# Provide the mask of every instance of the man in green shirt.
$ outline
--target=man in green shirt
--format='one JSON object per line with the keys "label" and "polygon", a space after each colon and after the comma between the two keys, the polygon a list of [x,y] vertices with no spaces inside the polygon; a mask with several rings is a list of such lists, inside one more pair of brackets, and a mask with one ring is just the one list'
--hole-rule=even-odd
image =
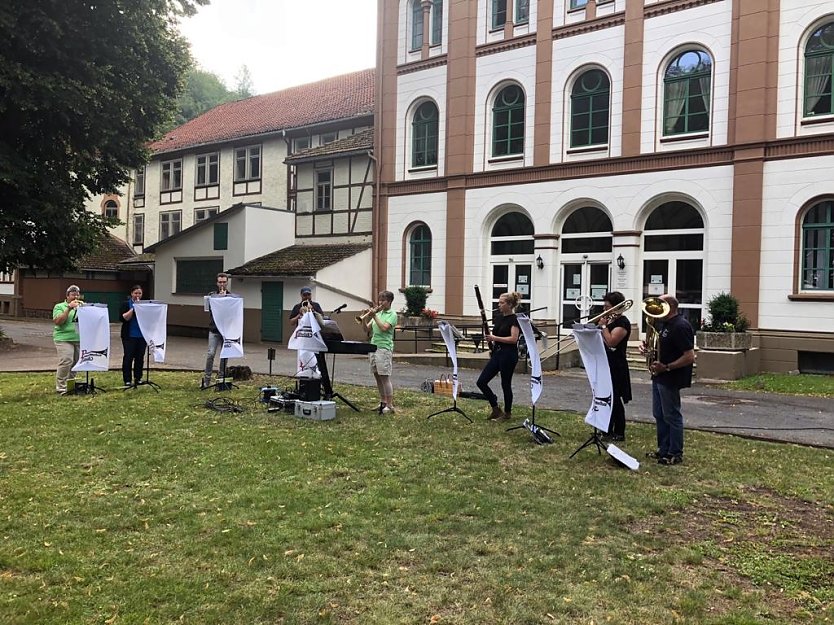
{"label": "man in green shirt", "polygon": [[378,296],[378,306],[370,317],[363,317],[363,325],[366,331],[370,331],[371,335],[370,342],[377,346],[377,350],[369,355],[370,369],[376,380],[380,397],[380,403],[379,410],[381,414],[390,414],[394,412],[393,395],[393,387],[390,377],[392,373],[393,361],[394,333],[397,320],[397,313],[391,309],[394,297],[393,293],[389,291],[381,291]]}
{"label": "man in green shirt", "polygon": [[79,360],[79,336],[77,320],[77,309],[82,303],[80,299],[81,294],[79,286],[71,285],[67,288],[65,301],[59,302],[54,306],[52,316],[54,325],[53,330],[53,338],[58,356],[58,365],[56,373],[56,392],[62,395],[67,393],[67,379],[74,379],[75,375],[71,368]]}

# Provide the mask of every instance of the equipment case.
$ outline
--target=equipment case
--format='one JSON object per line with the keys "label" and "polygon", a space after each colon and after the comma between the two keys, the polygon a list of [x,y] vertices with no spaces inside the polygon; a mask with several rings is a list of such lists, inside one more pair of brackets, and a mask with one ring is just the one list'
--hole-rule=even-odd
{"label": "equipment case", "polygon": [[303,419],[320,420],[331,420],[335,418],[336,406],[334,401],[295,401],[295,416]]}

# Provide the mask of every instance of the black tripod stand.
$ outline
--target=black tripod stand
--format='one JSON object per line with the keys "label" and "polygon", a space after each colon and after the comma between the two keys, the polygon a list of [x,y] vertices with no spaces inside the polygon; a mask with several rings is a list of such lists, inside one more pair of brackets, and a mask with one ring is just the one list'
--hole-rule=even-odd
{"label": "black tripod stand", "polygon": [[149,344],[146,349],[146,356],[145,375],[144,379],[139,380],[136,384],[130,387],[126,387],[125,390],[128,388],[137,388],[143,385],[147,385],[153,388],[158,393],[161,387],[156,383],[150,380],[150,353],[151,349]]}
{"label": "black tripod stand", "polygon": [[553,443],[553,440],[548,433],[561,437],[561,434],[544,426],[540,426],[535,423],[535,415],[536,407],[533,405],[530,419],[525,419],[521,425],[511,427],[506,430],[507,432],[518,429],[528,429],[534,441],[538,444],[549,444]]}
{"label": "black tripod stand", "polygon": [[471,423],[473,422],[471,418],[468,417],[464,411],[457,407],[456,397],[453,397],[453,404],[452,406],[434,413],[427,416],[427,420],[435,416],[446,413],[457,413],[461,415]]}
{"label": "black tripod stand", "polygon": [[72,394],[80,395],[87,394],[96,394],[99,392],[106,392],[106,389],[100,387],[96,387],[94,379],[90,377],[90,372],[85,370],[85,382],[80,383],[76,382]]}
{"label": "black tripod stand", "polygon": [[592,445],[596,447],[599,455],[601,455],[602,450],[605,446],[600,437],[601,431],[594,427],[592,435],[578,448],[571,454],[570,458],[572,458],[583,449]]}
{"label": "black tripod stand", "polygon": [[213,388],[216,392],[227,391],[238,387],[234,383],[226,378],[226,367],[228,358],[221,358],[216,382],[202,387],[201,390],[205,390],[211,388]]}

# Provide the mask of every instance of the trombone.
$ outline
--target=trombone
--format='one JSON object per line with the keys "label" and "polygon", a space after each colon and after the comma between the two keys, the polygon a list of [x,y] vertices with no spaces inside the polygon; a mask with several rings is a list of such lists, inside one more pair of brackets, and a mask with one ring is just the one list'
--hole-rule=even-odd
{"label": "trombone", "polygon": [[[604,318],[608,318],[612,320],[622,315],[633,306],[633,300],[628,299],[588,319],[584,324],[595,324],[600,320]],[[561,353],[574,346],[576,340],[574,334],[566,335],[555,353]]]}

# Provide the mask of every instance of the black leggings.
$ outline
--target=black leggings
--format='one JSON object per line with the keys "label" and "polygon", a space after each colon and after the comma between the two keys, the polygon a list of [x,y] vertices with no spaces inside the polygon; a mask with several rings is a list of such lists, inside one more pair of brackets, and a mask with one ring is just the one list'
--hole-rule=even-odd
{"label": "black leggings", "polygon": [[131,337],[122,338],[124,353],[122,366],[123,378],[125,384],[131,384],[131,370],[132,368],[133,381],[138,382],[142,379],[143,373],[143,361],[145,356],[146,342],[143,338]]}
{"label": "black leggings", "polygon": [[512,383],[512,378],[519,356],[517,348],[501,348],[496,348],[487,364],[482,371],[477,381],[477,386],[485,396],[492,407],[498,406],[498,398],[489,386],[489,382],[500,372],[501,378],[501,383],[504,399],[504,412],[510,413],[512,409],[513,398]]}

